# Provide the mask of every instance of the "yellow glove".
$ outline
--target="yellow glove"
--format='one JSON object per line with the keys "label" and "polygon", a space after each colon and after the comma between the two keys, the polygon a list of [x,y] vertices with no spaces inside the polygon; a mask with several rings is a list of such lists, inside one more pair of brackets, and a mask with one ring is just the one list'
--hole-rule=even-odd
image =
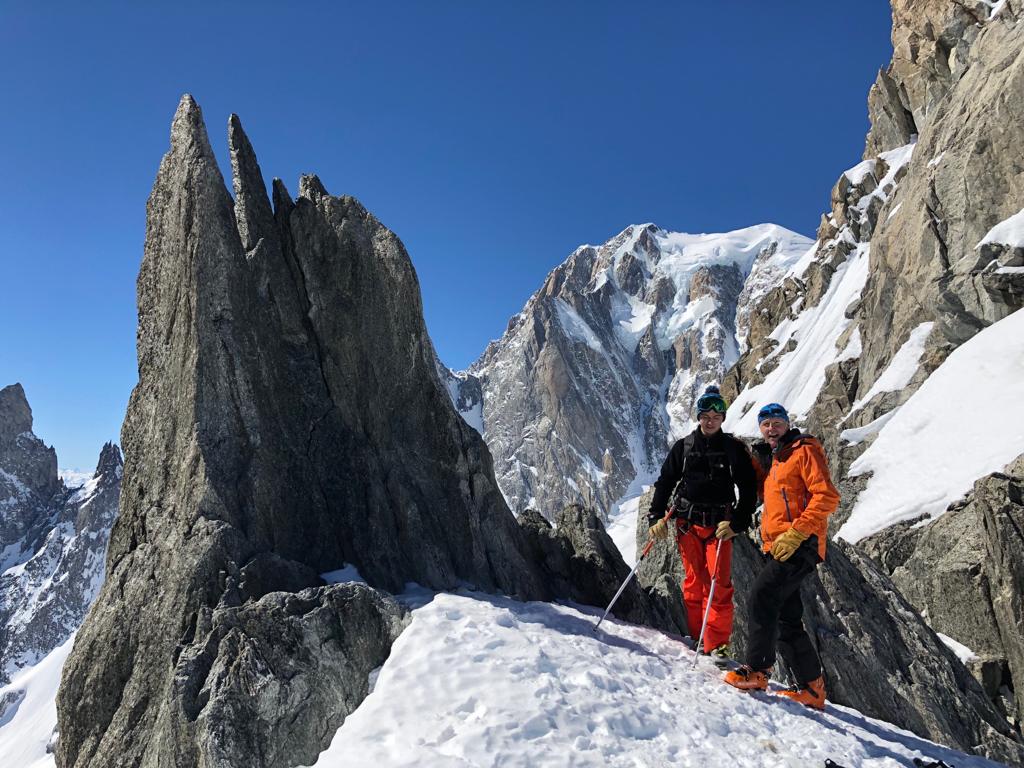
{"label": "yellow glove", "polygon": [[789,559],[799,547],[801,543],[809,538],[808,534],[803,533],[794,528],[790,528],[778,537],[773,543],[770,554],[777,561],[783,562]]}
{"label": "yellow glove", "polygon": [[650,527],[650,534],[653,539],[663,540],[668,537],[668,530],[666,522],[664,519],[659,519],[654,525]]}
{"label": "yellow glove", "polygon": [[717,539],[724,540],[726,541],[736,536],[737,534],[731,527],[729,521],[721,521],[717,526],[715,535]]}

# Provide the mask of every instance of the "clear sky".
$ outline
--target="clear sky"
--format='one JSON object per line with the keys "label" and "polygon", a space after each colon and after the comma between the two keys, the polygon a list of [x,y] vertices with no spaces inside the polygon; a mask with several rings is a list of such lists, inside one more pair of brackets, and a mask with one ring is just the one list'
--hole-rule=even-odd
{"label": "clear sky", "polygon": [[56,447],[60,467],[93,468],[103,440],[116,439],[135,377],[135,283],[145,232],[145,202],[168,141],[170,121],[181,94],[189,91],[199,101],[224,171],[228,114],[239,113],[267,179],[282,177],[294,195],[299,173],[316,172],[332,194],[353,194],[403,239],[420,277],[428,328],[443,360],[453,368],[467,367],[577,244],[602,242],[630,224],[651,221],[667,229],[711,233],[771,221],[812,236],[840,172],[860,160],[867,123],[866,96],[878,70],[891,58],[888,2],[495,2],[111,3],[0,2],[0,183],[0,386],[21,381],[34,411],[36,434]]}

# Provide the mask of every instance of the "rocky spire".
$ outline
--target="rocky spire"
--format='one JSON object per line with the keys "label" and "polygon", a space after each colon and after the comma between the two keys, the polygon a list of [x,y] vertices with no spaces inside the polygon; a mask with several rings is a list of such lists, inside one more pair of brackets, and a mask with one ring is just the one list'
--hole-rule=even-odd
{"label": "rocky spire", "polygon": [[102,447],[94,476],[108,476],[119,475],[121,469],[123,465],[123,459],[119,448],[116,443],[108,442]]}
{"label": "rocky spire", "polygon": [[[315,760],[326,722],[337,725],[365,693],[366,675],[382,661],[399,626],[396,606],[370,588],[357,624],[348,627],[354,603],[316,575],[354,564],[371,585],[398,591],[411,581],[442,590],[464,584],[528,598],[551,595],[538,550],[508,511],[494,478],[489,454],[480,436],[457,416],[436,372],[413,267],[400,241],[351,197],[331,198],[315,176],[303,176],[295,204],[279,181],[274,184],[275,213],[271,216],[256,158],[236,117],[228,125],[236,199],[232,202],[209,147],[199,107],[186,95],[180,105],[147,209],[147,238],[138,283],[139,377],[121,433],[126,456],[120,519],[111,536],[105,585],[68,658],[58,704],[61,732],[58,764],[65,766],[160,762],[215,766],[251,763],[258,753],[272,766]],[[303,672],[276,678],[266,690],[289,692],[256,705],[245,680],[220,675],[242,657],[264,658],[281,621],[291,622],[299,644],[324,649],[323,626],[346,626],[345,634],[365,632],[363,653],[310,666],[308,654],[286,661]],[[264,718],[290,697],[303,704]],[[265,718],[255,745],[249,724]],[[300,685],[319,679],[315,695]],[[299,592],[282,602],[279,592]],[[254,705],[261,717],[244,715]],[[256,667],[243,674],[268,675]]]}
{"label": "rocky spire", "polygon": [[299,188],[299,196],[316,203],[328,195],[327,191],[318,176],[314,174],[304,174],[300,177]]}
{"label": "rocky spire", "polygon": [[[55,450],[47,447],[32,433],[33,421],[32,412],[21,383],[16,383],[0,389],[0,469],[7,474],[0,477],[0,501],[10,498],[17,498],[21,500],[16,506],[20,509],[24,508],[30,494],[40,503],[44,503],[60,488]],[[0,548],[6,545],[6,537],[21,535],[14,532],[22,530],[27,521],[15,521],[14,506],[9,509],[0,506]],[[8,523],[13,526],[7,533],[2,533]]]}
{"label": "rocky spire", "polygon": [[237,115],[233,114],[229,117],[228,132],[228,143],[231,161],[233,184],[235,196],[235,213],[240,237],[244,248],[248,251],[254,249],[261,238],[277,236],[272,213],[263,180],[262,174],[253,149]]}
{"label": "rocky spire", "polygon": [[20,434],[32,431],[32,413],[21,384],[16,383],[0,389],[0,443],[8,443],[12,441]]}

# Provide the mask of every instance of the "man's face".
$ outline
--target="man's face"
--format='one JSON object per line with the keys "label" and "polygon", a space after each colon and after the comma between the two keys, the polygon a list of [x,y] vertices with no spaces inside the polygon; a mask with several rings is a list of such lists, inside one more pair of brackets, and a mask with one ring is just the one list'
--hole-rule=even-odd
{"label": "man's face", "polygon": [[705,411],[698,416],[698,420],[701,431],[704,435],[709,436],[720,430],[726,415],[713,411]]}
{"label": "man's face", "polygon": [[760,432],[767,442],[774,448],[780,439],[789,429],[789,423],[783,419],[779,418],[770,418],[764,420],[759,423]]}

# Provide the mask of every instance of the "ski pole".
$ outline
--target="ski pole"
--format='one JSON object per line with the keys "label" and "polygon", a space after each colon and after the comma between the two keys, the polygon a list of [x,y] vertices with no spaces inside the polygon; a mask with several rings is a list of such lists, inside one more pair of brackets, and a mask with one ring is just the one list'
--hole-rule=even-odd
{"label": "ski pole", "polygon": [[714,571],[712,578],[706,607],[698,640],[695,649],[695,654],[691,665],[691,669],[695,668],[697,660],[699,656],[708,620],[717,581],[720,552],[722,545],[723,539],[718,539],[716,547],[716,554]]}
{"label": "ski pole", "polygon": [[[652,537],[647,543],[643,549],[640,556],[630,572],[617,591],[606,609],[604,613],[595,626],[593,631],[596,632],[600,625],[607,616],[618,599],[635,574],[643,560],[649,554],[656,540]],[[669,509],[664,518],[666,522],[674,515],[675,509],[673,505]]]}

